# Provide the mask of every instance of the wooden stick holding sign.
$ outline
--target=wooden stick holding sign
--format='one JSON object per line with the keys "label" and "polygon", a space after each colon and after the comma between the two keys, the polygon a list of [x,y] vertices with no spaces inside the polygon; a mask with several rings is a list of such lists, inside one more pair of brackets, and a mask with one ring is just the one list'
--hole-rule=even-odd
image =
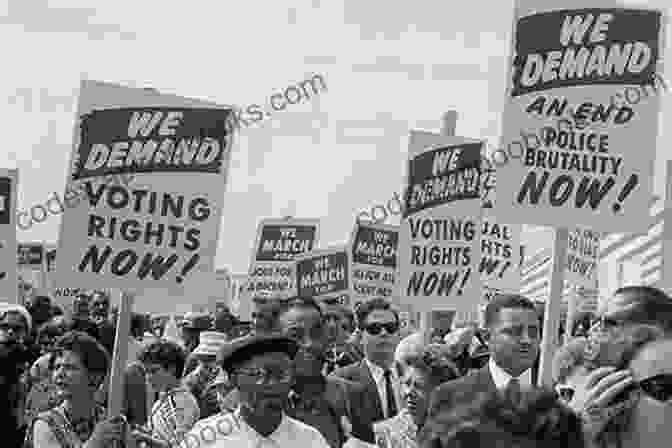
{"label": "wooden stick holding sign", "polygon": [[123,409],[124,387],[124,374],[127,363],[130,328],[131,313],[133,306],[134,296],[129,293],[119,291],[120,302],[116,325],[116,330],[112,361],[109,387],[108,392],[108,416],[113,417],[121,415]]}
{"label": "wooden stick holding sign", "polygon": [[[453,110],[449,110],[442,115],[442,125],[441,134],[447,136],[454,136],[456,132],[457,111]],[[420,317],[420,330],[427,344],[431,342],[432,322],[432,311],[421,312]]]}
{"label": "wooden stick holding sign", "polygon": [[569,233],[567,228],[557,228],[555,231],[553,247],[553,258],[551,270],[551,278],[549,296],[546,301],[545,306],[543,325],[543,333],[541,345],[541,355],[539,367],[539,373],[537,379],[538,385],[548,387],[552,386],[552,371],[551,367],[554,353],[558,343],[558,337],[560,325],[562,298],[563,298],[568,236]]}

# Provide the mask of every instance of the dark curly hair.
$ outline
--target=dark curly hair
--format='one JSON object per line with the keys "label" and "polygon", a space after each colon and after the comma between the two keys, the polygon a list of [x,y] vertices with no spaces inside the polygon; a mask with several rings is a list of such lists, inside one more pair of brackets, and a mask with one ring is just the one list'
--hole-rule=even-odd
{"label": "dark curly hair", "polygon": [[403,361],[406,366],[416,368],[429,376],[431,382],[436,385],[455,379],[460,378],[460,373],[457,367],[447,355],[441,350],[441,346],[437,344],[431,344],[424,347],[419,353],[415,353],[408,356],[404,357]]}
{"label": "dark curly hair", "polygon": [[143,363],[154,364],[159,364],[165,369],[172,372],[179,378],[183,371],[186,358],[186,354],[180,346],[172,342],[164,340],[160,340],[151,343],[143,348],[138,355],[138,360]]}
{"label": "dark curly hair", "polygon": [[390,311],[394,314],[396,323],[400,323],[399,315],[398,311],[394,308],[388,300],[380,297],[375,297],[363,303],[358,307],[355,310],[356,321],[358,329],[364,330],[364,325],[369,314],[376,310]]}
{"label": "dark curly hair", "polygon": [[55,357],[60,356],[63,352],[68,351],[75,353],[79,358],[84,366],[90,374],[101,376],[101,381],[108,372],[110,367],[110,356],[105,348],[94,338],[86,333],[78,331],[68,331],[55,342]]}
{"label": "dark curly hair", "polygon": [[524,391],[521,401],[516,405],[498,393],[483,393],[474,400],[462,402],[452,409],[447,409],[430,418],[419,434],[419,445],[423,448],[470,448],[484,446],[491,448],[531,448],[543,445],[544,448],[580,448],[584,446],[581,421],[574,413],[557,400],[556,396],[552,391],[538,390]]}

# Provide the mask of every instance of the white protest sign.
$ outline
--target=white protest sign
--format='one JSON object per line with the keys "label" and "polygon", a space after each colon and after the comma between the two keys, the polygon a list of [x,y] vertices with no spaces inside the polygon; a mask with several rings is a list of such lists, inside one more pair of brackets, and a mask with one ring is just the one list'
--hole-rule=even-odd
{"label": "white protest sign", "polygon": [[316,246],[319,239],[319,219],[305,219],[290,218],[286,219],[264,219],[259,223],[255,245],[253,249],[252,260],[249,272],[250,277],[245,294],[251,297],[258,291],[269,291],[277,298],[288,298],[297,294],[293,261],[298,255],[312,251]]}
{"label": "white protest sign", "polygon": [[0,295],[3,299],[12,303],[18,303],[17,244],[16,225],[16,210],[18,179],[18,170],[0,169]]}
{"label": "white protest sign", "polygon": [[478,272],[480,257],[481,198],[479,185],[482,141],[459,137],[443,136],[423,131],[411,131],[410,135],[403,218],[400,230],[398,295],[401,302],[412,305],[416,311],[450,310],[473,315],[477,310],[481,284]]}
{"label": "white protest sign", "polygon": [[392,300],[395,289],[395,280],[397,273],[397,252],[399,236],[399,227],[380,224],[367,224],[363,223],[355,225],[350,241],[350,255],[352,279],[352,301],[366,301],[374,297],[383,297]]}
{"label": "white protest sign", "polygon": [[[137,89],[93,81],[83,81],[81,85],[71,161],[65,197],[67,203],[74,190],[82,189],[85,199],[72,207],[67,207],[62,219],[56,267],[56,286],[76,285],[86,288],[117,288],[127,291],[142,291],[148,288],[164,288],[180,293],[184,288],[182,283],[196,272],[213,272],[232,141],[229,123],[233,109],[203,101],[162,94],[150,89]],[[133,176],[131,183],[107,183],[121,175]]]}
{"label": "white protest sign", "polygon": [[568,239],[565,280],[572,285],[592,289],[597,289],[599,257],[600,233],[589,229],[576,228],[568,233]]}
{"label": "white protest sign", "polygon": [[298,296],[315,298],[316,300],[336,298],[343,305],[350,306],[351,277],[348,247],[339,246],[314,251],[297,256],[295,270]]}
{"label": "white protest sign", "polygon": [[650,94],[636,105],[625,101],[624,96],[629,89],[638,91],[655,82],[654,76],[662,70],[664,39],[663,14],[646,6],[628,10],[620,0],[516,0],[512,46],[503,119],[502,144],[522,140],[509,162],[499,165],[495,214],[501,221],[566,228],[581,226],[612,232],[638,232],[648,229],[649,202],[651,198],[660,106],[660,95]]}
{"label": "white protest sign", "polygon": [[479,270],[483,284],[487,287],[510,291],[518,291],[520,287],[520,238],[523,226],[519,224],[501,224],[485,210],[481,228],[481,256]]}

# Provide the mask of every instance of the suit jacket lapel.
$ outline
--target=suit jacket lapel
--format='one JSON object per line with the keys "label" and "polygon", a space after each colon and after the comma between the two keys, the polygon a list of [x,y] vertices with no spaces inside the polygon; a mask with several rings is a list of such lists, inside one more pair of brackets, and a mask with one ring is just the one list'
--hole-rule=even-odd
{"label": "suit jacket lapel", "polygon": [[374,405],[375,412],[374,421],[381,420],[385,417],[384,416],[382,405],[378,391],[377,385],[365,360],[361,360],[360,363],[360,380],[365,386],[367,397]]}

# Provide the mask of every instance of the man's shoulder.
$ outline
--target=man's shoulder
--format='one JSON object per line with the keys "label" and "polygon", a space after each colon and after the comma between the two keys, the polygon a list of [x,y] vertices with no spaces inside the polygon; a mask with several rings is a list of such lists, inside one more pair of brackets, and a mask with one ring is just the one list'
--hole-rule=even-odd
{"label": "man's shoulder", "polygon": [[438,396],[442,394],[448,394],[460,390],[472,390],[481,385],[484,381],[484,375],[490,374],[486,371],[478,370],[470,372],[466,375],[456,379],[445,382],[438,387],[437,388],[434,393]]}

